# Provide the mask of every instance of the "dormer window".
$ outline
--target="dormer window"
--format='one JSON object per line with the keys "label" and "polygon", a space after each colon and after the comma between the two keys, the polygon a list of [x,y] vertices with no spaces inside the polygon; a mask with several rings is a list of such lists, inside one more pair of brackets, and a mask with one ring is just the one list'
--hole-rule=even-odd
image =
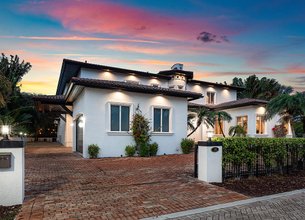
{"label": "dormer window", "polygon": [[213,105],[214,103],[215,105],[215,92],[207,92],[207,97],[206,95],[207,101],[206,99],[207,104]]}

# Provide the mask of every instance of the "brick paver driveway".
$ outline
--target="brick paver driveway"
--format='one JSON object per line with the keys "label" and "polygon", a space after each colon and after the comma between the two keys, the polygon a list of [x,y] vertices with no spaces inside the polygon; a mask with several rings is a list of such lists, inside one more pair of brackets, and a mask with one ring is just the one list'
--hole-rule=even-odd
{"label": "brick paver driveway", "polygon": [[110,158],[91,160],[82,158],[76,154],[71,153],[71,149],[53,145],[42,147],[37,146],[26,146],[26,200],[17,219],[136,219],[154,216],[234,201],[247,198],[234,192],[198,181],[192,177],[193,167],[193,155],[180,155],[162,156],[151,158]]}
{"label": "brick paver driveway", "polygon": [[301,190],[303,191],[292,195],[284,195],[277,198],[273,198],[248,204],[235,206],[217,210],[204,212],[192,215],[188,215],[181,217],[167,218],[165,219],[188,220],[199,220],[217,219],[234,220],[238,219],[261,220],[305,220],[305,191]]}

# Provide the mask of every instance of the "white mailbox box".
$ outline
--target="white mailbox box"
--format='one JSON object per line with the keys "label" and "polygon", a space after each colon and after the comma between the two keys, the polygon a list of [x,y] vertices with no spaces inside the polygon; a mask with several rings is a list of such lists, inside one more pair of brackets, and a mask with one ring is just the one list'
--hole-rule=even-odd
{"label": "white mailbox box", "polygon": [[9,206],[13,205],[22,204],[24,199],[24,161],[24,145],[22,141],[18,141],[2,140],[0,143],[0,152],[1,156],[0,171],[0,205],[5,206]]}
{"label": "white mailbox box", "polygon": [[199,141],[198,144],[198,179],[207,182],[222,182],[222,143],[220,142],[209,142]]}

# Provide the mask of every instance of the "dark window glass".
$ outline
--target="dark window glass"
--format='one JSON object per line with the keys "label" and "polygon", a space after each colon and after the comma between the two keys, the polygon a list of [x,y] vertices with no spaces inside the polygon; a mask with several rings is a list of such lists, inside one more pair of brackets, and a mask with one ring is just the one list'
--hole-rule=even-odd
{"label": "dark window glass", "polygon": [[154,132],[160,132],[161,130],[161,109],[159,109],[155,108],[154,111],[154,120],[153,124],[154,128]]}
{"label": "dark window glass", "polygon": [[111,105],[111,131],[119,131],[119,118],[120,106],[115,105]]}
{"label": "dark window glass", "polygon": [[162,132],[169,132],[169,109],[162,109]]}
{"label": "dark window glass", "polygon": [[129,131],[129,106],[121,106],[121,131]]}

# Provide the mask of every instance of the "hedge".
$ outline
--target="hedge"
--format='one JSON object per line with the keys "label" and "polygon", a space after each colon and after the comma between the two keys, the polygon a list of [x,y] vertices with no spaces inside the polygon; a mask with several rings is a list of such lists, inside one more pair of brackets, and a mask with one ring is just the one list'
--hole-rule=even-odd
{"label": "hedge", "polygon": [[258,156],[262,159],[268,174],[268,170],[275,166],[278,168],[280,173],[282,173],[284,163],[287,158],[287,146],[289,149],[289,155],[292,155],[292,165],[297,167],[298,159],[292,152],[297,152],[296,154],[304,158],[305,154],[305,138],[262,138],[240,137],[231,137],[227,138],[213,138],[213,141],[217,141],[222,142],[223,150],[223,166],[226,166],[228,164],[232,164],[238,171],[242,165],[246,165],[250,174],[253,167],[253,163],[257,160]]}

